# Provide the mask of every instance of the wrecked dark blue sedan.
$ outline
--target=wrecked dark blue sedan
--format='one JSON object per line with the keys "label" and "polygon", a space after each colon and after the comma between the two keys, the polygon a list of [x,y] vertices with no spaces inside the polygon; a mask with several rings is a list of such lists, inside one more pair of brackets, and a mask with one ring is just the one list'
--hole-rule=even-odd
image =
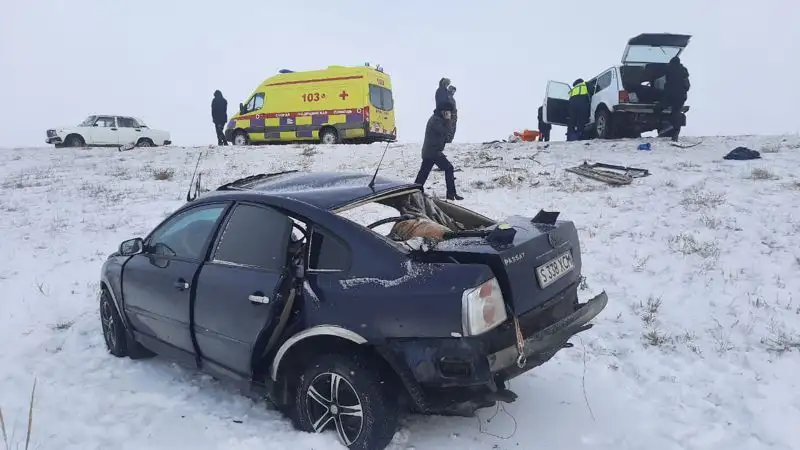
{"label": "wrecked dark blue sedan", "polygon": [[607,303],[605,292],[581,304],[577,292],[581,276],[581,253],[575,224],[557,219],[558,213],[541,212],[534,218],[513,216],[498,222],[461,206],[428,196],[419,185],[366,174],[285,172],[255,175],[231,182],[187,202],[145,236],[124,241],[102,266],[100,298],[101,325],[108,351],[115,356],[138,358],[159,354],[239,385],[246,394],[268,398],[304,431],[334,430],[343,444],[354,449],[382,449],[391,441],[401,413],[470,415],[476,409],[517,398],[507,387],[507,381],[548,361],[576,334],[588,328]]}

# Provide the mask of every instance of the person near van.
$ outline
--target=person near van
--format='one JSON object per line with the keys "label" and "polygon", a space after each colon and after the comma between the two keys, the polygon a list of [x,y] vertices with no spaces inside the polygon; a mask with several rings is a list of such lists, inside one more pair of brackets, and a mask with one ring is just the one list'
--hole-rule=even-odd
{"label": "person near van", "polygon": [[422,162],[414,183],[424,186],[425,183],[434,165],[443,170],[445,175],[446,187],[446,198],[449,200],[464,200],[456,192],[454,171],[456,170],[444,154],[444,150],[449,130],[449,122],[450,111],[436,109],[427,122],[424,139],[421,151]]}
{"label": "person near van", "polygon": [[224,134],[224,128],[227,121],[227,101],[223,96],[220,90],[215,90],[211,104],[212,120],[215,126],[218,143],[218,145],[229,145]]}
{"label": "person near van", "polygon": [[550,133],[552,125],[544,122],[543,117],[543,106],[538,107],[538,127],[539,135],[538,140],[540,141],[549,142],[550,138]]}
{"label": "person near van", "polygon": [[673,141],[677,141],[683,122],[684,117],[681,111],[687,100],[688,92],[690,88],[689,75],[688,69],[682,64],[679,57],[675,56],[668,63],[665,76],[664,93],[663,99],[658,108],[658,112],[669,106],[671,110],[669,121],[670,125],[667,129],[660,132],[659,136],[669,136]]}
{"label": "person near van", "polygon": [[574,81],[572,89],[569,92],[569,105],[567,139],[568,141],[581,140],[585,125],[589,120],[591,104],[590,98],[588,94],[588,89],[583,79],[579,78]]}
{"label": "person near van", "polygon": [[449,99],[453,107],[449,124],[450,125],[448,134],[447,143],[452,143],[456,132],[457,123],[458,117],[456,101],[455,102],[454,95],[457,88],[453,85],[449,85],[447,89],[448,89]]}

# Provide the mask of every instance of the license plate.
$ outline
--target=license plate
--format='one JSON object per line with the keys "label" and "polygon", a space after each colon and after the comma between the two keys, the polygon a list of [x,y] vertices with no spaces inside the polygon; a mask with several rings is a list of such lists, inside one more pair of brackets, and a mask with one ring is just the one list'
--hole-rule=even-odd
{"label": "license plate", "polygon": [[566,252],[559,255],[555,258],[540,266],[535,269],[537,278],[540,286],[543,289],[550,285],[571,271],[574,267],[573,259],[571,252]]}

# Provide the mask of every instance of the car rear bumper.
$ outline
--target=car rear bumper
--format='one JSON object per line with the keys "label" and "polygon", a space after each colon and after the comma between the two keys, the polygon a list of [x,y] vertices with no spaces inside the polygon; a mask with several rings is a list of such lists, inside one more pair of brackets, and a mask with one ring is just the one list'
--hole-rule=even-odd
{"label": "car rear bumper", "polygon": [[[561,293],[556,304],[523,315],[518,320],[527,324],[523,327],[524,347],[524,357],[520,360],[513,332],[494,330],[483,336],[461,338],[391,340],[381,351],[398,373],[415,402],[425,412],[443,413],[458,404],[471,404],[478,407],[499,399],[505,390],[505,382],[548,361],[561,349],[571,346],[568,342],[571,337],[592,327],[589,322],[605,308],[608,300],[605,291],[583,304],[577,303],[576,285]],[[557,319],[549,320],[560,309]],[[540,326],[543,317],[546,325]],[[531,329],[532,324],[537,324],[537,328]]]}
{"label": "car rear bumper", "polygon": [[[625,103],[612,106],[614,111],[614,112],[640,114],[655,114],[655,104],[649,104]],[[689,112],[690,106],[684,105],[680,111],[684,113]],[[660,113],[665,114],[669,114],[672,108],[666,108]]]}

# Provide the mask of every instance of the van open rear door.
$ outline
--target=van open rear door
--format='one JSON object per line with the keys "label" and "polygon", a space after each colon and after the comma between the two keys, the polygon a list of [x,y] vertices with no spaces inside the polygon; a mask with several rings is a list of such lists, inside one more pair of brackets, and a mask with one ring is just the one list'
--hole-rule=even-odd
{"label": "van open rear door", "polygon": [[567,126],[569,98],[569,93],[571,86],[567,83],[559,82],[550,80],[547,85],[546,94],[543,106],[543,122],[556,125]]}

